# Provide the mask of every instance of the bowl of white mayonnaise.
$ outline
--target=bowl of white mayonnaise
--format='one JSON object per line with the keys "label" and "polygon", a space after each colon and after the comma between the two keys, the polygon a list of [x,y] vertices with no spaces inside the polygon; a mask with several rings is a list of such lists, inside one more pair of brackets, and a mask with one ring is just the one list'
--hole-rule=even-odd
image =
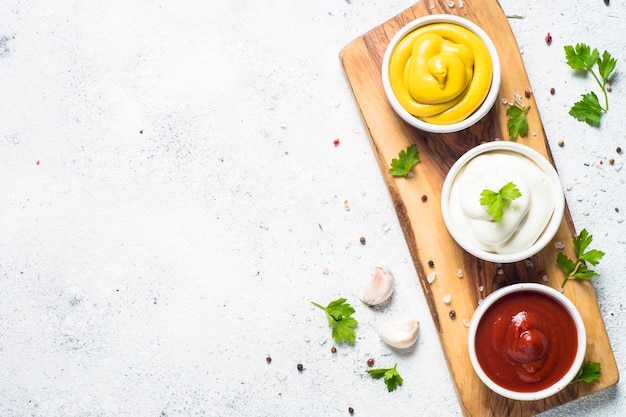
{"label": "bowl of white mayonnaise", "polygon": [[458,159],[448,172],[442,188],[441,205],[444,222],[451,236],[464,250],[481,259],[497,263],[511,263],[526,259],[536,254],[548,245],[558,231],[564,215],[565,200],[559,176],[551,162],[534,149],[516,142],[496,141],[479,145],[471,149]]}

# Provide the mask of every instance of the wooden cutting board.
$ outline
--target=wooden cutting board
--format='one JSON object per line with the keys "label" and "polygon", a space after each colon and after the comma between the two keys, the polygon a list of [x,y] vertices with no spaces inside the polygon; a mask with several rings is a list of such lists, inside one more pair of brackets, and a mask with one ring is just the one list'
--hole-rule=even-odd
{"label": "wooden cutting board", "polygon": [[[487,32],[495,43],[503,66],[500,98],[513,99],[515,93],[519,93],[531,108],[528,117],[530,131],[527,137],[515,139],[520,143],[530,146],[553,161],[534,99],[524,97],[524,92],[530,85],[517,44],[505,14],[496,0],[466,1],[462,9],[455,0],[452,8],[447,0],[423,0],[345,46],[340,53],[340,60],[360,111],[381,171],[391,196],[435,324],[463,411],[466,416],[531,416],[567,402],[616,384],[619,378],[617,366],[593,289],[589,282],[570,281],[563,291],[578,307],[586,326],[588,339],[586,359],[602,363],[602,376],[598,382],[573,384],[557,395],[541,401],[523,402],[505,399],[489,390],[476,376],[469,361],[467,346],[468,327],[463,322],[470,319],[479,301],[497,288],[516,282],[538,282],[558,288],[564,275],[556,264],[558,249],[552,244],[531,259],[512,264],[500,265],[478,260],[461,249],[448,234],[440,212],[440,195],[445,176],[451,166],[463,153],[482,142],[497,139],[510,140],[506,126],[506,106],[499,100],[489,114],[478,124],[462,132],[449,134],[433,134],[420,131],[403,122],[393,111],[384,94],[381,78],[381,62],[390,39],[405,24],[421,16],[440,13],[455,14],[475,22]],[[389,162],[412,143],[417,145],[422,160],[413,169],[415,176],[408,179],[392,177],[389,173]],[[574,258],[572,238],[577,234],[567,206],[564,219],[554,241],[566,244],[563,252]],[[433,271],[437,277],[430,285],[426,277]],[[443,297],[448,294],[452,296],[451,304],[444,304]],[[456,318],[449,317],[450,310],[455,310]]]}

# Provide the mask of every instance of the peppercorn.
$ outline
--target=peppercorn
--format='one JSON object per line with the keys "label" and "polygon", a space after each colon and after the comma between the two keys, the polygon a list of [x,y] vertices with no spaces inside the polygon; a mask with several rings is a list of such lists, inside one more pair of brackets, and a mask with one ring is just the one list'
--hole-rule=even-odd
{"label": "peppercorn", "polygon": [[297,366],[297,370],[301,372],[305,369],[304,368],[302,364],[300,363],[298,363]]}
{"label": "peppercorn", "polygon": [[621,146],[620,148],[619,146],[616,148],[616,152],[619,154],[623,153],[622,152]]}
{"label": "peppercorn", "polygon": [[456,313],[455,310],[451,310],[449,313],[449,317],[453,319],[456,317]]}
{"label": "peppercorn", "polygon": [[559,140],[558,142],[558,146],[561,147],[565,146],[564,145],[564,141],[563,140]]}
{"label": "peppercorn", "polygon": [[532,90],[529,88],[528,87],[525,91],[525,96],[526,98],[530,98],[532,93]]}
{"label": "peppercorn", "polygon": [[611,92],[612,91],[612,87],[610,83],[609,85],[608,82],[605,86],[605,88],[607,92]]}
{"label": "peppercorn", "polygon": [[552,37],[550,33],[548,32],[545,38],[545,40],[546,44],[550,45],[552,41]]}
{"label": "peppercorn", "polygon": [[361,236],[360,239],[359,238],[361,244],[364,245],[365,245],[366,241],[366,238],[363,236]]}
{"label": "peppercorn", "polygon": [[612,165],[614,164],[614,159],[612,158],[609,159],[609,164]]}
{"label": "peppercorn", "polygon": [[428,266],[431,268],[435,267],[434,266],[434,262],[431,260],[428,261]]}
{"label": "peppercorn", "polygon": [[618,207],[615,207],[614,211],[615,209],[615,212],[619,213],[619,211],[620,211]]}
{"label": "peppercorn", "polygon": [[354,414],[354,409],[352,407],[348,407],[348,411],[350,415]]}
{"label": "peppercorn", "polygon": [[331,353],[333,353],[333,354],[337,352],[337,350],[335,346],[332,346],[331,349]]}
{"label": "peppercorn", "polygon": [[367,361],[367,365],[370,366],[370,367],[374,365],[374,359],[372,358],[368,358]]}
{"label": "peppercorn", "polygon": [[266,359],[266,361],[268,364],[271,363],[272,359],[270,356],[267,356]]}
{"label": "peppercorn", "polygon": [[422,195],[421,200],[422,202],[426,202],[428,199],[427,195]]}
{"label": "peppercorn", "polygon": [[555,93],[555,88],[553,87],[551,87],[549,91],[551,95],[554,95]]}

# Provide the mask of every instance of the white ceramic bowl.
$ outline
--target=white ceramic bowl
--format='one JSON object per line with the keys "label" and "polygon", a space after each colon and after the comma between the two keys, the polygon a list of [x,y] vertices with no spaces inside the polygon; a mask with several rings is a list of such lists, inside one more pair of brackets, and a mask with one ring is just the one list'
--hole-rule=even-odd
{"label": "white ceramic bowl", "polygon": [[[393,109],[404,121],[413,126],[424,131],[436,133],[448,133],[463,130],[473,125],[485,116],[490,110],[498,97],[501,81],[501,64],[495,46],[489,37],[479,26],[468,20],[457,16],[444,14],[436,14],[422,17],[415,20],[400,29],[391,40],[384,54],[382,66],[382,80],[385,93]],[[482,104],[474,113],[464,120],[453,124],[441,125],[428,123],[414,116],[402,107],[392,90],[390,82],[388,69],[391,55],[397,44],[406,35],[417,28],[433,23],[450,23],[465,27],[478,35],[488,49],[491,57],[493,67],[491,87],[489,92]]]}
{"label": "white ceramic bowl", "polygon": [[[565,206],[565,199],[560,180],[555,168],[543,155],[531,148],[516,142],[504,141],[494,141],[479,145],[471,149],[463,155],[453,164],[446,177],[442,188],[441,199],[441,209],[444,222],[453,239],[465,250],[477,258],[496,263],[511,263],[526,259],[538,253],[550,243],[559,229],[563,218]],[[450,202],[452,187],[457,176],[470,160],[481,154],[495,151],[503,151],[515,153],[527,158],[540,168],[548,177],[553,189],[554,207],[551,218],[536,241],[530,246],[514,253],[494,253],[477,246],[475,239],[470,238],[466,230],[456,222],[452,213],[454,208]]]}
{"label": "white ceramic bowl", "polygon": [[[575,306],[566,296],[554,289],[545,285],[534,283],[521,283],[511,285],[498,289],[485,298],[475,311],[471,320],[468,338],[468,350],[471,363],[477,375],[488,388],[500,395],[513,400],[530,401],[544,399],[557,393],[566,387],[577,375],[583,363],[586,352],[586,332],[583,320]],[[562,305],[572,318],[577,330],[577,350],[573,363],[563,377],[547,388],[533,392],[519,392],[504,388],[489,378],[478,361],[476,350],[476,334],[482,318],[492,305],[503,297],[516,292],[535,292],[546,295]]]}

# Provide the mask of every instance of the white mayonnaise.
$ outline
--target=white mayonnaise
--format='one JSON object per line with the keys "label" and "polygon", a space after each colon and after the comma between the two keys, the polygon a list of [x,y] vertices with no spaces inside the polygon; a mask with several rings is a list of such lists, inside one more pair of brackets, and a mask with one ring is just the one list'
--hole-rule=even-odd
{"label": "white mayonnaise", "polygon": [[[545,229],[551,218],[555,209],[557,192],[548,175],[544,172],[530,159],[520,154],[506,151],[491,151],[478,155],[469,161],[458,173],[453,182],[450,193],[450,207],[451,217],[455,227],[464,238],[483,250],[491,253],[504,254],[519,252],[532,246]],[[480,195],[483,190],[488,189],[496,192],[508,182],[513,182],[523,195],[506,205],[501,222],[494,222],[484,206],[480,205]]]}

